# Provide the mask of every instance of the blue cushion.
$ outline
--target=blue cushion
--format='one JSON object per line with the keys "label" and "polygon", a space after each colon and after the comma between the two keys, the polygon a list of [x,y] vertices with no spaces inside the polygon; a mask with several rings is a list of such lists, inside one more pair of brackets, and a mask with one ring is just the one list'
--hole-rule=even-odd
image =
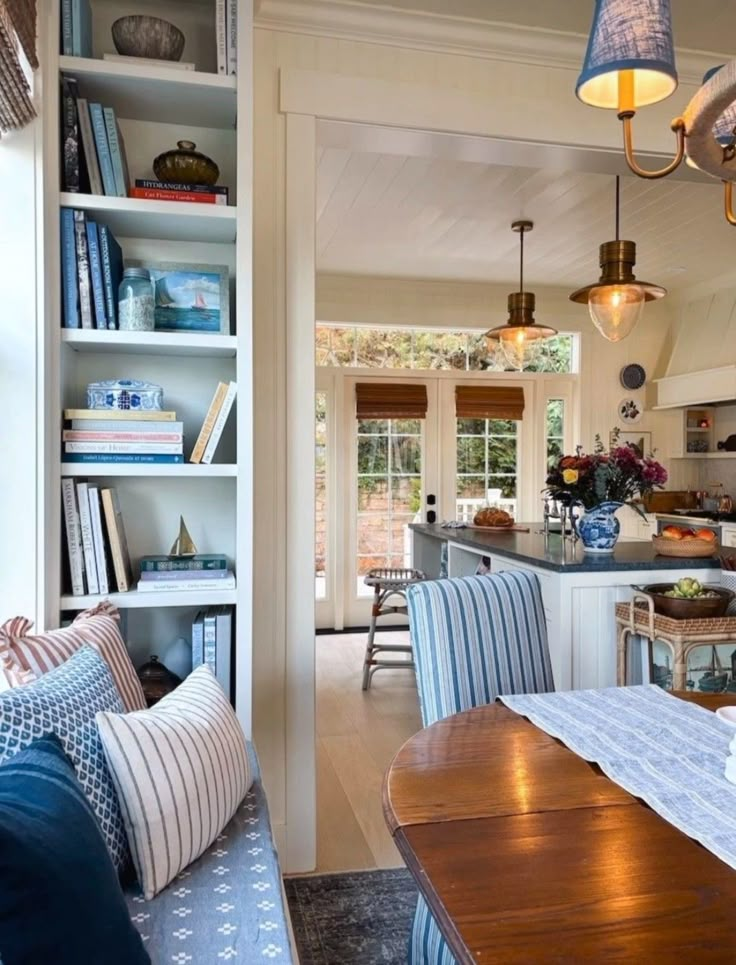
{"label": "blue cushion", "polygon": [[0,944],[4,965],[102,965],[150,965],[151,961],[130,919],[119,881],[94,814],[57,737],[49,735],[33,742],[0,767]]}
{"label": "blue cushion", "polygon": [[29,684],[0,693],[0,765],[35,740],[49,732],[57,735],[65,752],[72,761],[78,778],[96,815],[115,866],[122,870],[129,857],[127,839],[115,789],[107,765],[95,720],[97,711],[125,712],[107,664],[90,646],[84,646],[62,665]]}

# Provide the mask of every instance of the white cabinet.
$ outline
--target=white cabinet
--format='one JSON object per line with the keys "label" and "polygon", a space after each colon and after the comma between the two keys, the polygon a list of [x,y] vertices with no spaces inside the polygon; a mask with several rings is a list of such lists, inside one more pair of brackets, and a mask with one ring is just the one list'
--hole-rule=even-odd
{"label": "white cabinet", "polygon": [[722,546],[736,548],[736,525],[730,526],[725,524],[722,528],[722,533],[721,540]]}
{"label": "white cabinet", "polygon": [[628,540],[650,541],[652,535],[656,535],[657,529],[656,515],[648,514],[645,521],[635,510],[628,506],[624,506],[617,513],[621,528],[620,538]]}

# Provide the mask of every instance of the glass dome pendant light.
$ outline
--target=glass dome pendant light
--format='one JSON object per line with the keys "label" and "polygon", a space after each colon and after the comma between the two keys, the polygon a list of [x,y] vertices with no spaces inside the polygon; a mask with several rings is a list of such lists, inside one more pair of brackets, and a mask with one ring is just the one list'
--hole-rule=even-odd
{"label": "glass dome pendant light", "polygon": [[533,222],[526,220],[512,222],[512,230],[520,234],[520,291],[508,295],[508,306],[509,318],[505,324],[494,328],[485,333],[487,339],[489,351],[497,354],[502,362],[513,369],[521,371],[533,363],[538,356],[543,341],[556,335],[558,330],[537,324],[534,319],[535,301],[534,293],[524,291],[523,280],[524,250],[524,234],[533,229]]}
{"label": "glass dome pendant light", "polygon": [[620,178],[616,176],[616,239],[600,245],[599,261],[602,273],[599,281],[576,291],[569,296],[571,301],[587,304],[592,321],[603,337],[612,342],[617,342],[628,336],[641,318],[645,302],[663,297],[667,292],[663,287],[636,280],[633,270],[636,259],[636,246],[633,241],[619,240],[620,199]]}

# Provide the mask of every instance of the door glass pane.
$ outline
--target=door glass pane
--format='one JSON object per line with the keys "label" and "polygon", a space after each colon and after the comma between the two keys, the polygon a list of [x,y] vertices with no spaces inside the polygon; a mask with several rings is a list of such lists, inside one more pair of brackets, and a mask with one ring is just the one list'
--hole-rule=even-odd
{"label": "door glass pane", "polygon": [[315,599],[320,600],[326,599],[327,498],[326,471],[327,445],[327,394],[319,391],[316,395],[315,418],[315,580]]}
{"label": "door glass pane", "polygon": [[555,465],[564,453],[565,407],[565,399],[549,399],[546,408],[546,464],[548,469]]}
{"label": "door glass pane", "polygon": [[518,437],[518,423],[512,420],[458,419],[456,423],[456,518],[470,523],[478,509],[487,504],[499,506],[515,516],[517,507]]}
{"label": "door glass pane", "polygon": [[381,567],[411,567],[411,532],[407,525],[418,519],[421,506],[422,447],[421,420],[361,420],[358,425],[357,448],[357,469],[356,567],[358,596],[370,595],[372,590],[364,585],[363,578],[370,569]]}

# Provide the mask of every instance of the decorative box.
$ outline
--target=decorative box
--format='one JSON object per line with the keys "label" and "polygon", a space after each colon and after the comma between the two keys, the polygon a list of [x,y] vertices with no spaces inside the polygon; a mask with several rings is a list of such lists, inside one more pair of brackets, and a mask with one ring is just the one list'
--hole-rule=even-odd
{"label": "decorative box", "polygon": [[159,386],[145,381],[120,379],[122,380],[108,380],[92,383],[87,386],[87,408],[101,410],[107,409],[128,410],[163,410],[163,389]]}

